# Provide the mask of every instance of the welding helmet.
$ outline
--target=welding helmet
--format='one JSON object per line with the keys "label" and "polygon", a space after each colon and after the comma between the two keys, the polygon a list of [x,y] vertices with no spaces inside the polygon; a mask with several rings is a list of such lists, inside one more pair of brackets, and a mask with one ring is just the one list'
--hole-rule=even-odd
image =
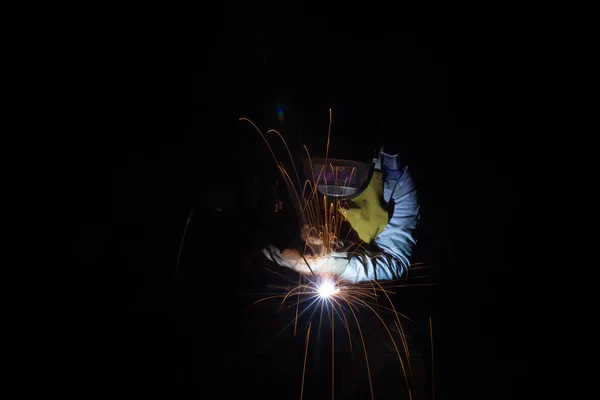
{"label": "welding helmet", "polygon": [[398,155],[391,155],[384,153],[382,148],[370,162],[320,157],[305,158],[301,159],[305,178],[314,183],[320,193],[333,200],[350,200],[358,196],[365,191],[372,181],[374,172],[381,171],[384,178],[392,171],[396,171],[400,169]]}
{"label": "welding helmet", "polygon": [[302,162],[304,177],[316,185],[318,191],[332,200],[348,200],[357,196],[366,189],[372,177],[374,169],[374,163],[369,163],[357,161],[331,158],[317,157],[312,157],[309,159],[303,157]]}

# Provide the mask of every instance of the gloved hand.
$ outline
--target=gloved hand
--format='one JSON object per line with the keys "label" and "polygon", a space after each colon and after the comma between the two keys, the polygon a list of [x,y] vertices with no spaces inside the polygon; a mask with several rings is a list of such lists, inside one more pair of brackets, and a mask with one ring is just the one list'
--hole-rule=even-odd
{"label": "gloved hand", "polygon": [[338,276],[343,274],[349,262],[347,253],[330,252],[327,256],[306,256],[302,257],[296,249],[284,249],[282,253],[276,246],[270,245],[267,249],[263,249],[263,253],[267,259],[274,262],[283,267],[289,268],[304,275],[312,275],[311,271],[318,275],[325,274],[332,274]]}

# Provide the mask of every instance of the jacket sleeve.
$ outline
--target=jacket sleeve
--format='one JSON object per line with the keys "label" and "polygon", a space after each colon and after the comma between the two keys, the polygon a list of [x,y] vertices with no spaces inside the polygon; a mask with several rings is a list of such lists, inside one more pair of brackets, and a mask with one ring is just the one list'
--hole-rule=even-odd
{"label": "jacket sleeve", "polygon": [[396,169],[387,167],[383,162],[382,168],[384,172],[384,201],[393,203],[393,215],[383,231],[377,236],[372,244],[370,254],[352,257],[345,271],[341,277],[349,282],[357,282],[371,280],[392,280],[401,278],[407,271],[410,265],[410,259],[414,245],[416,244],[415,233],[418,225],[420,208],[416,189],[411,175],[407,167]]}

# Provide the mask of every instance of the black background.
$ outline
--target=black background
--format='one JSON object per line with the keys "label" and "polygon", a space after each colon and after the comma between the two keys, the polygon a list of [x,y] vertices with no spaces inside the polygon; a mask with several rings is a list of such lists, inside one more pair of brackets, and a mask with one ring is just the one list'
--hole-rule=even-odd
{"label": "black background", "polygon": [[[526,254],[528,162],[519,143],[528,135],[517,121],[522,112],[520,54],[506,49],[501,38],[403,33],[380,35],[315,32],[294,34],[215,34],[204,37],[188,49],[186,61],[158,52],[120,78],[128,82],[112,112],[129,116],[127,126],[119,126],[107,147],[110,155],[112,207],[101,210],[106,217],[88,225],[86,231],[96,240],[87,259],[117,266],[123,301],[119,305],[125,316],[115,325],[117,366],[108,377],[132,389],[164,384],[188,389],[199,395],[221,390],[219,398],[232,398],[252,391],[243,372],[230,365],[248,365],[244,339],[257,328],[246,314],[247,296],[261,286],[259,273],[252,280],[242,266],[252,252],[275,238],[268,224],[278,224],[268,186],[277,180],[275,165],[260,136],[238,117],[249,117],[262,129],[279,128],[295,153],[305,143],[314,155],[325,150],[330,107],[333,114],[330,156],[369,161],[379,146],[398,151],[411,168],[421,194],[422,220],[414,261],[428,264],[436,288],[410,289],[414,312],[432,318],[434,326],[436,399],[465,398],[483,399],[526,398],[532,394],[535,339],[535,266]],[[260,183],[260,207],[249,207],[256,177]],[[286,123],[277,122],[276,102],[284,104]],[[191,210],[192,214],[177,265],[182,236]],[[257,384],[268,398],[273,390]]]}

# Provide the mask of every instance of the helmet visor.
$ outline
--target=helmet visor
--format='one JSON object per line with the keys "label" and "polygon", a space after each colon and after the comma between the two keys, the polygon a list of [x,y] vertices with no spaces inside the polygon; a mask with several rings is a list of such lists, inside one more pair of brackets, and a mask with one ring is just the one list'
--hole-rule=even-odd
{"label": "helmet visor", "polygon": [[320,193],[329,197],[337,199],[350,199],[359,195],[368,185],[371,179],[373,171],[373,165],[367,163],[349,160],[316,157],[309,159],[302,159],[304,177],[310,180],[317,188]]}

